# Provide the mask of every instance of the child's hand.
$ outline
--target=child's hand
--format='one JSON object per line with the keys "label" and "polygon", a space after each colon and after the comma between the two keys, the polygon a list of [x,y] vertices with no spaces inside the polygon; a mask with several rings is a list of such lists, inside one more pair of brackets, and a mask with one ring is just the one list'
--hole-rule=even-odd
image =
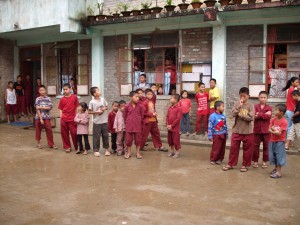
{"label": "child's hand", "polygon": [[242,99],[240,99],[240,105],[241,107],[244,103],[244,100]]}
{"label": "child's hand", "polygon": [[266,112],[266,115],[272,115],[272,113],[273,112],[270,111]]}
{"label": "child's hand", "polygon": [[43,124],[44,124],[44,120],[42,119],[40,119],[40,123]]}
{"label": "child's hand", "polygon": [[39,110],[41,109],[41,106],[36,106],[36,109]]}
{"label": "child's hand", "polygon": [[156,117],[157,115],[156,111],[155,113],[154,111],[153,116]]}

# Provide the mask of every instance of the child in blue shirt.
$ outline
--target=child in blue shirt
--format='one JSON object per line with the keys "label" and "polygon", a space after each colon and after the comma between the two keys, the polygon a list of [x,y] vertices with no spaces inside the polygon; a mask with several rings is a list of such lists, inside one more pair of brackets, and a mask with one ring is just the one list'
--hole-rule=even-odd
{"label": "child in blue shirt", "polygon": [[228,138],[228,131],[226,123],[226,116],[223,114],[224,110],[224,102],[222,101],[216,101],[214,105],[215,111],[215,112],[211,114],[209,118],[208,131],[208,140],[213,141],[212,148],[210,156],[210,163],[213,165],[217,164],[220,165],[224,159],[226,143],[226,139]]}

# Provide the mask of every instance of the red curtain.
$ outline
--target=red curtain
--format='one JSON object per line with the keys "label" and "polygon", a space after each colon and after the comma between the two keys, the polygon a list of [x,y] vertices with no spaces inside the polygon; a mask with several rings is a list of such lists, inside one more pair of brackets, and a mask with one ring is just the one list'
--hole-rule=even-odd
{"label": "red curtain", "polygon": [[[268,60],[268,69],[272,69],[273,67],[272,68],[273,63],[274,51],[275,45],[273,44],[268,44],[268,56],[267,54]],[[269,28],[268,26],[268,41],[275,41],[276,39],[276,28],[274,26],[270,26]],[[272,84],[271,83],[271,78],[269,73],[268,72],[267,81],[268,85]]]}

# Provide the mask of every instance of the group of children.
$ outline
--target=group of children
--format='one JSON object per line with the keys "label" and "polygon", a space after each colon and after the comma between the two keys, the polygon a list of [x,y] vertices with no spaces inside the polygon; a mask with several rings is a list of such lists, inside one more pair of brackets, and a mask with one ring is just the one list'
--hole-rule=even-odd
{"label": "group of children", "polygon": [[[91,148],[88,140],[90,115],[93,115],[93,148],[94,156],[100,157],[100,137],[104,148],[106,157],[115,152],[118,156],[124,155],[125,160],[130,158],[133,141],[136,147],[136,159],[142,159],[141,151],[147,151],[146,144],[148,135],[151,134],[153,145],[157,150],[166,152],[169,150],[163,147],[158,126],[156,107],[156,95],[150,87],[144,90],[139,88],[129,93],[130,101],[127,105],[124,100],[112,102],[112,110],[108,113],[108,104],[101,94],[100,88],[93,87],[89,90],[93,98],[88,105],[84,102],[79,103],[77,96],[73,93],[70,84],[63,84],[63,96],[60,101],[58,107],[60,114],[61,135],[64,149],[67,153],[71,152],[70,135],[76,152],[86,155]],[[295,136],[299,137],[300,125],[300,94],[296,87],[300,80],[292,78],[291,87],[287,94],[294,104],[294,111],[291,119],[293,123],[287,137],[288,122],[285,118],[287,107],[283,104],[278,104],[275,108],[275,117],[271,119],[272,115],[272,107],[267,104],[268,93],[262,90],[259,94],[259,103],[254,106],[249,100],[249,89],[245,87],[241,88],[239,92],[240,100],[233,105],[232,112],[234,123],[232,130],[231,143],[228,164],[222,168],[224,172],[230,170],[238,163],[240,144],[243,143],[243,160],[240,172],[247,172],[253,160],[252,168],[258,168],[259,152],[260,143],[263,142],[263,157],[262,168],[268,168],[267,162],[275,166],[270,175],[273,178],[281,178],[281,167],[286,164],[286,155],[285,148],[289,147],[290,142],[294,140]],[[226,143],[228,136],[228,130],[224,113],[224,102],[220,101],[215,79],[211,79],[209,93],[205,93],[205,84],[199,83],[199,91],[195,97],[197,104],[196,134],[199,130],[199,124],[203,123],[208,135],[208,139],[213,142],[210,157],[211,165],[221,164],[224,159]],[[166,127],[168,131],[168,143],[171,149],[170,157],[178,158],[181,147],[180,142],[180,134],[185,131],[188,136],[190,130],[189,125],[191,108],[192,104],[188,96],[187,91],[183,91],[181,95],[175,94],[170,97],[170,105],[167,112],[166,121]],[[51,98],[47,97],[45,86],[39,85],[39,95],[36,99],[35,105],[36,111],[36,137],[38,148],[42,148],[40,143],[41,135],[41,129],[45,128],[49,148],[56,148],[53,138],[49,112],[52,108]],[[11,103],[15,100],[7,93],[7,102]],[[109,132],[111,136],[111,151],[109,151]],[[7,87],[13,89],[10,81]],[[84,146],[81,139],[84,138]]]}

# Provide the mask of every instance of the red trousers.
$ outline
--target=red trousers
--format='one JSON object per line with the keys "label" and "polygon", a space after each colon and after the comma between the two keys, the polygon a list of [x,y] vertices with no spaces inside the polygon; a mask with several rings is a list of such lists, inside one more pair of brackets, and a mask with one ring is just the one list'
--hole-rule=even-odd
{"label": "red trousers", "polygon": [[223,135],[214,135],[213,138],[213,142],[210,156],[210,160],[213,161],[223,161],[225,153],[226,141],[226,134],[221,134]]}
{"label": "red trousers", "polygon": [[173,147],[174,146],[176,150],[177,150],[181,149],[180,138],[180,133],[178,132],[174,132],[168,131],[168,143],[170,147]]}
{"label": "red trousers", "polygon": [[263,162],[268,162],[269,160],[268,150],[268,146],[270,138],[270,134],[268,133],[264,133],[266,134],[254,134],[254,147],[252,160],[255,162],[258,162],[259,158],[260,150],[259,152],[260,143],[263,142]]}
{"label": "red trousers", "polygon": [[18,96],[17,100],[18,112],[19,113],[24,113],[26,112],[25,105],[25,96]]}
{"label": "red trousers", "polygon": [[126,132],[125,137],[126,135],[125,139],[127,148],[128,147],[131,147],[133,143],[133,139],[135,141],[135,145],[138,146],[142,145],[141,144],[141,133],[139,132],[131,133],[133,132]]}
{"label": "red trousers", "polygon": [[63,148],[66,149],[72,148],[71,147],[70,136],[70,134],[72,139],[73,145],[76,151],[78,149],[77,136],[77,126],[75,122],[68,122],[61,119],[60,123],[61,127],[61,135],[63,144]]}
{"label": "red trousers", "polygon": [[25,92],[24,100],[25,102],[25,106],[26,108],[31,107],[32,107],[33,103],[32,97],[31,93],[27,93]]}
{"label": "red trousers", "polygon": [[150,132],[151,135],[153,144],[155,148],[159,148],[162,147],[162,142],[160,136],[160,131],[159,131],[157,122],[150,122],[143,125],[142,135],[141,142],[141,149],[144,148],[146,141],[147,143],[147,138]]}
{"label": "red trousers", "polygon": [[253,154],[253,144],[254,146],[253,134],[242,134],[232,133],[231,141],[231,145],[229,157],[228,165],[232,166],[236,166],[238,161],[239,154],[240,148],[240,144],[242,141],[243,145],[243,161],[242,165],[248,167],[251,165],[252,158]]}
{"label": "red trousers", "polygon": [[5,107],[6,111],[6,115],[8,115],[8,116],[12,113],[14,115],[16,115],[18,110],[17,105],[18,104],[6,104]]}
{"label": "red trousers", "polygon": [[53,135],[52,130],[51,123],[49,119],[45,119],[44,122],[44,124],[41,124],[40,120],[36,120],[35,123],[35,131],[36,129],[35,136],[37,141],[40,141],[41,139],[41,132],[43,128],[45,129],[48,145],[50,147],[54,146]]}
{"label": "red trousers", "polygon": [[196,128],[195,132],[199,133],[201,128],[202,124],[204,125],[204,131],[206,131],[207,133],[208,129],[208,115],[197,115],[196,122]]}
{"label": "red trousers", "polygon": [[117,137],[116,141],[117,147],[117,152],[120,153],[125,153],[127,150],[127,146],[125,144],[125,138],[126,134],[125,131],[119,131],[121,132],[117,132]]}

